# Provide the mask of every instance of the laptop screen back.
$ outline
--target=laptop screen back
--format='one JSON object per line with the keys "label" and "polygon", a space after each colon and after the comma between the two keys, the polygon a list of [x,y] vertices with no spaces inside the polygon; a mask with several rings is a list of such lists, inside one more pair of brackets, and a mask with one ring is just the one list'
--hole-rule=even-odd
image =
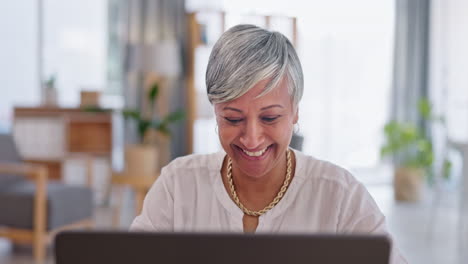
{"label": "laptop screen back", "polygon": [[55,241],[55,248],[56,264],[100,264],[104,263],[121,264],[136,263],[140,264],[151,263],[177,264],[188,263],[219,264],[257,264],[261,263],[276,264],[300,264],[321,263],[336,264],[340,263],[379,264],[385,264],[389,263],[390,242],[386,236],[336,235],[289,235],[257,234],[253,235],[213,233],[148,233],[126,232],[103,232],[95,231],[73,232],[68,231],[58,234]]}

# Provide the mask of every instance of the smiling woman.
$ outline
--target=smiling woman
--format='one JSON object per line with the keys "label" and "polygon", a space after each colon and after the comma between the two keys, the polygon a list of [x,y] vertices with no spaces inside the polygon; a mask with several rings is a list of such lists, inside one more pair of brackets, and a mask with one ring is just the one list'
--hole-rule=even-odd
{"label": "smiling woman", "polygon": [[[238,25],[225,32],[214,46],[208,65],[206,79],[208,97],[214,107],[219,130],[219,139],[224,151],[206,155],[191,155],[176,159],[163,169],[160,176],[147,195],[142,212],[132,223],[131,230],[156,231],[178,231],[267,232],[281,233],[290,232],[309,232],[387,234],[385,218],[365,188],[347,171],[333,164],[319,160],[289,148],[294,125],[298,120],[298,109],[303,91],[303,77],[301,65],[293,47],[287,38],[278,32],[273,32],[251,25]],[[406,263],[394,245],[390,263]]]}
{"label": "smiling woman", "polygon": [[252,178],[257,178],[262,177],[269,172],[275,172],[277,167],[280,173],[285,167],[285,154],[292,136],[293,126],[298,120],[297,107],[293,106],[289,96],[286,82],[282,81],[278,87],[266,95],[257,97],[263,92],[268,81],[260,81],[249,91],[241,97],[231,101],[215,104],[215,112],[217,121],[219,128],[219,137],[222,147],[233,161],[235,175],[241,173]]}

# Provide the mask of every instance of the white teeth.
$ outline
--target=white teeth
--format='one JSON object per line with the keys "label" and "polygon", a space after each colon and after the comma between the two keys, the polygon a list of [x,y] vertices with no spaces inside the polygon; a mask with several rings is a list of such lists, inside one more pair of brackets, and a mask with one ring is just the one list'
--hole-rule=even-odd
{"label": "white teeth", "polygon": [[266,147],[265,149],[255,152],[253,152],[247,151],[243,149],[243,152],[250,156],[254,157],[258,157],[264,154],[267,149]]}

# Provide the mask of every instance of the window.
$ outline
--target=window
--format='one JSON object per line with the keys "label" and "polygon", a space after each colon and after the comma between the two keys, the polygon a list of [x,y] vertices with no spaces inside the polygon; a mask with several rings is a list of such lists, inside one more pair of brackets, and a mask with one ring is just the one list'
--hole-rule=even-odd
{"label": "window", "polygon": [[78,106],[80,101],[80,91],[84,89],[102,91],[106,88],[107,68],[107,1],[103,0],[98,1],[90,0],[76,1],[44,0],[44,27],[43,31],[44,47],[43,63],[44,79],[46,79],[55,73],[60,106]]}
{"label": "window", "polygon": [[[79,92],[83,89],[102,90],[106,88],[107,51],[107,1],[96,1],[90,0],[76,1],[42,0],[43,24],[43,59],[42,63],[43,71],[42,79],[46,80],[55,74],[57,78],[56,85],[58,89],[59,105],[64,106],[77,106],[79,102]],[[12,119],[12,111],[14,106],[38,106],[41,102],[41,93],[38,69],[38,25],[39,1],[29,0],[25,1],[3,1],[0,5],[0,33],[2,37],[0,53],[0,72],[1,93],[0,100],[0,133],[10,132]]]}
{"label": "window", "polygon": [[464,1],[444,1],[438,0],[433,2],[433,11],[431,14],[431,24],[432,28],[431,35],[431,78],[430,82],[432,97],[435,102],[436,111],[440,113],[445,113],[447,122],[448,136],[451,140],[463,142],[468,142],[468,79],[466,74],[468,51],[466,48],[468,44],[468,37],[466,27],[468,20],[466,13],[468,9],[468,3]]}
{"label": "window", "polygon": [[[305,88],[303,100],[300,106],[300,131],[304,137],[303,151],[319,158],[329,160],[351,169],[377,169],[380,165],[379,149],[383,140],[383,127],[389,116],[392,69],[394,18],[394,2],[365,0],[349,1],[343,0],[321,1],[255,1],[226,1],[216,6],[230,12],[244,14],[278,14],[298,17],[298,53],[302,63],[305,77]],[[187,2],[187,8],[196,10],[198,6],[205,8],[211,4],[193,0]]]}
{"label": "window", "polygon": [[305,75],[305,91],[300,113],[300,127],[305,139],[304,152],[328,160],[349,168],[373,168],[379,165],[379,149],[382,142],[382,129],[388,117],[392,71],[394,12],[393,1],[375,3],[371,1],[335,1],[314,2],[314,8],[308,8],[310,14],[299,13],[299,55],[302,61]]}
{"label": "window", "polygon": [[0,5],[0,34],[2,38],[0,45],[0,83],[0,133],[5,133],[10,132],[12,120],[12,111],[14,105],[35,105],[39,103],[40,99],[40,93],[37,69],[37,1],[33,0],[25,1],[2,1]]}

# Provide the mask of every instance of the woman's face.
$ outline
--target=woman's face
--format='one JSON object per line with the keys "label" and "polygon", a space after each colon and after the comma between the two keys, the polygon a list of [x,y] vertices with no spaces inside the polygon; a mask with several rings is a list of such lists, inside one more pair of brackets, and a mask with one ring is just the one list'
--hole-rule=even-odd
{"label": "woman's face", "polygon": [[215,104],[215,112],[217,120],[219,137],[223,148],[232,160],[233,164],[249,177],[259,178],[276,168],[280,161],[285,161],[285,154],[290,142],[292,136],[293,126],[297,122],[298,118],[297,109],[293,107],[286,83],[284,79],[277,87],[270,92],[263,96],[255,98],[264,90],[267,80],[258,83],[248,92],[237,99],[228,102]]}

